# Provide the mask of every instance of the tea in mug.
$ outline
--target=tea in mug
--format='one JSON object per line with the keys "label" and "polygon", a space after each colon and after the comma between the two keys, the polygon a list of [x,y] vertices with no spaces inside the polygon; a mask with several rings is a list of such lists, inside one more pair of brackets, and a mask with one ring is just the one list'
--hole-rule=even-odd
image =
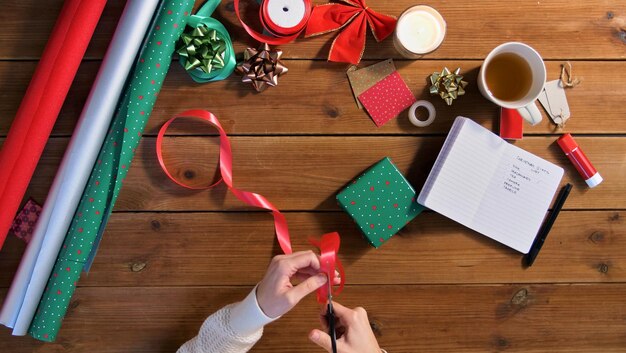
{"label": "tea in mug", "polygon": [[492,58],[485,70],[485,79],[488,89],[495,98],[504,101],[516,101],[524,98],[531,88],[533,77],[531,67],[525,59],[515,53],[505,52],[497,55]]}

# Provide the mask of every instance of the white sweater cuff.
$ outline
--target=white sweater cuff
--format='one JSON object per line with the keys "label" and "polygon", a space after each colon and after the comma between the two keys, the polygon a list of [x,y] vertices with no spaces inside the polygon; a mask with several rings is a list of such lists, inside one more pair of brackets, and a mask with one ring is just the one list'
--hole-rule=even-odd
{"label": "white sweater cuff", "polygon": [[256,296],[256,286],[242,302],[237,303],[231,310],[230,321],[231,329],[242,336],[247,336],[253,334],[264,327],[266,325],[281,317],[272,318],[268,317],[262,310],[259,305]]}

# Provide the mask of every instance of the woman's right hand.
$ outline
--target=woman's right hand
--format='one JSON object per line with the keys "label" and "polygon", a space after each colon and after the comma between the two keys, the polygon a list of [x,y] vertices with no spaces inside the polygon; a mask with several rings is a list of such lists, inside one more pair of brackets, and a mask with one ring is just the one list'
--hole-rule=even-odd
{"label": "woman's right hand", "polygon": [[[354,309],[350,309],[338,303],[333,301],[333,307],[335,315],[337,319],[336,327],[337,335],[337,349],[338,353],[380,353],[381,351],[370,325],[366,311],[361,306]],[[323,348],[328,352],[332,352],[331,339],[327,332],[329,328],[323,311],[321,320],[324,331],[316,329],[312,330],[309,335],[309,339],[316,344]]]}

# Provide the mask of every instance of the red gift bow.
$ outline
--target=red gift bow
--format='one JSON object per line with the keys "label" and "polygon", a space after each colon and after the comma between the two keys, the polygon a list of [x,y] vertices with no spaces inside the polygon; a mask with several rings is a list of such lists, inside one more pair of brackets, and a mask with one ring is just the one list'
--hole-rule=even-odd
{"label": "red gift bow", "polygon": [[[320,249],[320,272],[327,274],[328,280],[331,284],[331,289],[334,284],[335,274],[335,270],[339,271],[340,279],[340,283],[339,288],[335,291],[334,295],[338,295],[343,289],[345,281],[345,274],[344,269],[337,255],[339,250],[340,242],[340,238],[337,232],[325,234],[319,240],[311,239],[309,242]],[[324,285],[317,290],[317,300],[321,303],[326,303],[328,296],[329,285]]]}
{"label": "red gift bow", "polygon": [[395,17],[381,14],[372,10],[366,5],[364,0],[339,0],[349,5],[331,3],[314,7],[305,32],[305,37],[309,37],[343,29],[334,40],[329,53],[328,60],[336,62],[346,62],[354,64],[359,64],[365,48],[367,23],[378,43],[393,33],[397,21]]}
{"label": "red gift bow", "polygon": [[[287,224],[284,215],[277,209],[264,197],[258,194],[240,190],[233,187],[232,176],[232,151],[228,137],[215,115],[207,111],[198,109],[185,111],[168,120],[161,128],[157,136],[156,147],[157,159],[164,173],[175,183],[185,188],[196,190],[210,189],[223,181],[234,194],[238,198],[247,204],[272,211],[274,217],[275,229],[279,245],[285,254],[292,254],[292,249]],[[220,146],[219,165],[222,178],[216,182],[208,186],[197,187],[185,184],[173,177],[165,165],[162,155],[162,141],[166,131],[171,123],[180,118],[191,118],[200,119],[208,122],[218,130],[220,137]],[[332,285],[335,277],[335,268],[340,272],[340,285],[335,294],[339,294],[343,289],[345,281],[345,275],[343,267],[337,256],[340,243],[339,234],[335,232],[323,235],[320,240],[310,240],[312,244],[320,249],[320,272],[327,274],[329,280]],[[320,303],[326,302],[328,295],[328,286],[326,285],[317,290],[317,298]]]}

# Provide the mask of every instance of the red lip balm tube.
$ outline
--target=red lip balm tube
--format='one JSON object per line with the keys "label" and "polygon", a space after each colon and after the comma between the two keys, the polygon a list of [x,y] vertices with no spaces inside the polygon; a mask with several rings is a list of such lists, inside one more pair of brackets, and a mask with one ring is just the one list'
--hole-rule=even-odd
{"label": "red lip balm tube", "polygon": [[571,135],[568,133],[560,137],[557,141],[558,144],[569,159],[574,165],[580,174],[585,180],[588,186],[592,188],[600,184],[604,180],[593,166]]}

